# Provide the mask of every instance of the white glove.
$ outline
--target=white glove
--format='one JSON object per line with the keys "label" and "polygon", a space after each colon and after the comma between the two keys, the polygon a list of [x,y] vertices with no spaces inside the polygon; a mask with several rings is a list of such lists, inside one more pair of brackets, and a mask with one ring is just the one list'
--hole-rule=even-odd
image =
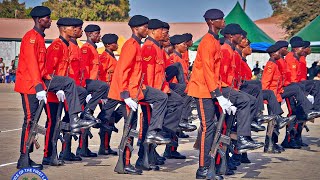
{"label": "white glove", "polygon": [[237,109],[236,107],[232,105],[229,109],[230,109],[230,113],[227,114],[231,115],[231,112],[233,116],[234,114],[235,116]]}
{"label": "white glove", "polygon": [[106,104],[108,100],[109,99],[101,99],[102,104]]}
{"label": "white glove", "polygon": [[151,107],[153,110],[153,104],[149,104]]}
{"label": "white glove", "polygon": [[134,111],[136,111],[138,107],[138,104],[129,97],[129,98],[124,99],[124,100],[126,104],[127,105]]}
{"label": "white glove", "polygon": [[231,101],[222,96],[218,96],[220,97],[217,97],[217,99],[221,108],[222,108],[223,112],[224,113],[228,112],[229,115],[229,111],[231,114],[230,108],[232,105],[232,103],[230,102]]}
{"label": "white glove", "polygon": [[286,103],[285,99],[282,99],[281,105],[285,104]]}
{"label": "white glove", "polygon": [[65,94],[63,90],[59,90],[56,94],[58,99],[60,102],[64,102],[65,98]]}
{"label": "white glove", "polygon": [[92,95],[90,94],[88,95],[87,95],[86,99],[86,103],[88,103],[92,97]]}
{"label": "white glove", "polygon": [[44,100],[45,103],[47,103],[46,91],[42,90],[42,91],[36,93],[36,97],[39,101]]}
{"label": "white glove", "polygon": [[314,96],[313,96],[309,94],[307,97],[308,100],[313,104],[314,104]]}

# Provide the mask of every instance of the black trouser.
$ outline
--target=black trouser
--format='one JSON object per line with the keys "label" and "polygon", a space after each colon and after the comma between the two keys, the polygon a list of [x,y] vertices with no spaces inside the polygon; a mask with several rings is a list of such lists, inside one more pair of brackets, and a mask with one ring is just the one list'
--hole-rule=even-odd
{"label": "black trouser", "polygon": [[[62,120],[63,124],[62,122],[62,129],[68,131],[70,130],[69,123],[70,123],[69,114],[69,105],[65,102],[64,106],[65,112],[65,114]],[[79,99],[81,106],[85,104],[86,96],[87,98],[88,93],[86,89],[80,86],[76,86],[79,97]]]}
{"label": "black trouser", "polygon": [[199,167],[209,167],[211,163],[211,158],[210,153],[209,155],[212,146],[215,132],[216,129],[215,124],[217,122],[217,118],[215,112],[215,105],[216,107],[214,100],[210,98],[195,98],[198,113],[200,120],[201,136],[200,140],[199,157]]}
{"label": "black trouser", "polygon": [[[148,130],[148,131],[155,130],[161,130],[163,125],[165,113],[166,113],[167,108],[166,103],[167,105],[168,96],[159,90],[147,86],[146,89],[142,90],[143,96],[144,94],[144,99],[140,100],[142,102],[146,102],[150,104],[153,104],[152,114],[150,120],[150,124]],[[107,104],[103,105],[103,109],[105,112],[105,118],[109,120],[112,116],[113,112],[117,105],[120,101],[114,100],[109,98]],[[125,161],[124,159],[126,165],[130,164],[130,161],[131,153],[128,147],[127,146],[124,152]],[[137,123],[137,112],[135,112],[131,123],[132,129],[136,129]],[[124,117],[126,121],[128,112],[124,113]],[[133,144],[133,138],[131,138],[131,144]],[[128,110],[128,108],[125,109]]]}
{"label": "black trouser", "polygon": [[268,101],[268,106],[267,104],[268,110],[269,112],[269,110],[273,113],[271,114],[279,115],[283,114],[283,112],[281,108],[281,104],[278,102],[276,97],[273,91],[271,90],[264,90],[262,91],[263,95],[263,99]]}
{"label": "black trouser", "polygon": [[188,117],[191,115],[192,107],[191,109],[191,104],[193,100],[193,98],[189,96],[185,93],[186,87],[186,86],[182,84],[170,83],[169,82],[170,89],[171,89],[181,96],[183,99],[183,107],[180,122],[184,122],[188,121]]}
{"label": "black trouser", "polygon": [[[298,116],[310,113],[313,107],[312,105],[306,97],[304,93],[298,85],[294,84],[291,84],[283,88],[284,90],[284,91],[281,95],[281,96],[283,99],[288,98],[295,97],[295,100],[297,101],[290,101],[293,103],[295,102],[297,107],[301,108],[301,109],[303,112],[303,114],[297,114]],[[297,116],[298,120],[300,117]]]}
{"label": "black trouser", "polygon": [[[30,133],[30,128],[34,121],[34,118],[33,120],[36,111],[39,105],[39,102],[36,97],[36,94],[25,94],[21,93],[22,102],[22,106],[24,111],[24,121],[22,126],[22,130],[20,148],[20,152],[23,153],[28,153],[26,147],[27,140]],[[31,153],[33,150],[33,145],[31,145],[30,150]]]}
{"label": "black trouser", "polygon": [[262,86],[260,81],[252,80],[254,81],[244,81],[244,83],[240,86],[240,90],[255,97],[257,99],[257,103],[258,107],[257,111],[262,111],[264,110],[263,97],[262,90]]}
{"label": "black trouser", "polygon": [[[167,93],[168,98],[167,103],[167,111],[165,115],[165,118],[163,122],[163,127],[170,132],[174,132],[173,133],[177,132],[178,127],[180,120],[183,107],[183,98],[175,92],[173,90],[169,90],[171,91],[168,95]],[[153,112],[152,115],[154,113],[154,109],[153,108]],[[149,132],[150,130],[150,126],[148,130]]]}
{"label": "black trouser", "polygon": [[71,118],[78,115],[76,114],[82,111],[79,99],[79,97],[76,85],[75,86],[74,80],[68,77],[60,76],[54,76],[51,81],[50,87],[49,85],[50,81],[51,80],[44,80],[45,83],[47,87],[49,87],[49,92],[53,92],[55,93],[60,90],[63,90],[65,94],[68,105],[69,111],[69,117]]}
{"label": "black trouser", "polygon": [[251,136],[251,123],[256,113],[257,106],[256,102],[257,103],[256,99],[252,96],[243,92],[234,90],[228,87],[224,87],[226,88],[222,88],[222,93],[225,98],[229,99],[234,106],[237,107],[236,117],[237,121],[237,135],[240,136]]}
{"label": "black trouser", "polygon": [[55,128],[54,130],[57,120],[57,113],[59,105],[59,103],[53,102],[49,102],[46,104],[46,108],[45,108],[47,116],[46,127],[46,131],[44,147],[44,157],[51,157],[52,153],[52,147],[53,149],[52,142],[53,134],[55,130]]}
{"label": "black trouser", "polygon": [[316,80],[306,80],[301,82],[303,84],[304,84],[306,92],[311,95],[314,96],[314,100],[313,109],[317,111],[320,111],[320,81]]}
{"label": "black trouser", "polygon": [[[55,76],[50,80],[44,80],[45,83],[50,92],[54,92],[55,93],[60,90],[63,90],[65,94],[66,98],[67,101],[70,107],[70,116],[77,116],[77,113],[81,112],[80,101],[79,103],[78,93],[74,82],[71,78],[60,76]],[[25,94],[21,93],[22,100],[22,104],[24,111],[24,122],[22,128],[20,151],[22,153],[27,153],[26,150],[26,141],[27,141],[30,130],[30,124],[32,124],[35,113],[39,105],[39,102],[36,97],[36,94]],[[32,148],[29,150],[32,151]],[[50,87],[49,85],[50,82]]]}
{"label": "black trouser", "polygon": [[91,94],[92,96],[92,97],[86,105],[85,109],[86,108],[88,108],[93,111],[94,111],[96,107],[101,99],[106,99],[109,91],[109,86],[108,84],[104,82],[99,80],[95,80],[87,79],[86,82],[86,88],[88,92],[88,94]]}
{"label": "black trouser", "polygon": [[[126,112],[126,107],[124,103],[122,102],[121,101],[120,105],[121,106],[115,105],[119,107],[117,108],[113,111],[111,116],[110,119],[105,119],[105,111],[103,111],[102,107],[102,103],[99,103],[99,108],[100,106],[101,111],[98,116],[98,117],[102,122],[103,123],[107,123],[111,126],[114,126],[114,124],[119,122],[122,118]],[[103,136],[105,137],[102,139],[106,140],[104,142],[105,149],[109,149],[110,147],[110,142],[112,134],[112,130],[104,130],[102,127],[100,130],[100,139],[102,135]],[[115,100],[114,103],[116,102]]]}
{"label": "black trouser", "polygon": [[186,84],[184,77],[184,73],[183,68],[180,62],[177,62],[169,66],[165,69],[166,75],[166,80],[167,82],[171,81],[175,76],[177,79],[178,83],[182,84]]}

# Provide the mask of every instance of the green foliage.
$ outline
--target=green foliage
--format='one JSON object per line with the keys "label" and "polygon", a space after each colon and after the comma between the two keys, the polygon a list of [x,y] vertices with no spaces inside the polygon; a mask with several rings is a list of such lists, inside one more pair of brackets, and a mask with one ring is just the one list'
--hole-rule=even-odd
{"label": "green foliage", "polygon": [[314,19],[320,14],[320,1],[318,0],[286,0],[288,1],[280,0],[269,0],[270,3],[274,11],[273,15],[282,15],[284,20],[281,26],[285,28],[288,35],[291,36],[295,34],[299,31]]}
{"label": "green foliage", "polygon": [[43,3],[43,5],[48,6],[52,11],[51,19],[57,19],[61,17],[76,17],[86,21],[126,21],[129,17],[129,0],[49,0]]}
{"label": "green foliage", "polygon": [[[52,11],[51,18],[55,20],[61,17],[76,17],[86,21],[124,21],[128,20],[129,16],[130,7],[129,6],[129,0],[48,0],[42,3],[44,6],[48,6]],[[3,0],[0,4],[0,18],[28,18],[32,7],[26,9],[25,3],[19,3],[19,0]]]}
{"label": "green foliage", "polygon": [[25,3],[19,3],[19,1],[17,0],[2,0],[4,1],[0,2],[0,18],[27,18],[26,11],[25,13],[26,8]]}

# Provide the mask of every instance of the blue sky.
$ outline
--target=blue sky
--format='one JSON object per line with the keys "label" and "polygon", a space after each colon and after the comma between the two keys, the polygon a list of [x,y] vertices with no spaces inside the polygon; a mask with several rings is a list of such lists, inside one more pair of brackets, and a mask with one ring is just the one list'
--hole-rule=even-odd
{"label": "blue sky", "polygon": [[[242,6],[243,0],[130,0],[130,6],[131,10],[129,13],[130,16],[137,14],[141,14],[146,16],[150,18],[158,18],[164,21],[171,22],[203,22],[202,16],[207,9],[216,8],[220,9],[227,15],[235,5],[237,1],[239,1]],[[247,0],[246,11],[249,17],[253,20],[269,17],[272,15],[272,10],[268,0]],[[27,7],[40,5],[45,0],[20,0],[20,2],[26,2]]]}

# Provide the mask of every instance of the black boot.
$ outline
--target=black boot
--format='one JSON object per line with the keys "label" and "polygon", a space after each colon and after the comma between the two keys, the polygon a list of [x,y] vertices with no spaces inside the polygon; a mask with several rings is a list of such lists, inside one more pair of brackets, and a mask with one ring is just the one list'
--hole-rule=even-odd
{"label": "black boot", "polygon": [[270,122],[270,121],[275,119],[276,117],[276,115],[264,115],[261,113],[259,113],[256,117],[254,121],[255,121],[260,125],[264,123],[266,123]]}
{"label": "black boot", "polygon": [[277,151],[284,152],[285,150],[282,146],[275,143],[274,142],[274,147]]}
{"label": "black boot", "polygon": [[274,153],[272,154],[278,153],[282,153],[274,148],[274,143],[272,142],[272,138],[271,138],[268,136],[267,135],[265,139],[264,152],[267,153]]}
{"label": "black boot", "polygon": [[265,131],[266,130],[264,126],[259,125],[256,121],[252,121],[251,126],[251,131],[259,132],[260,131]]}
{"label": "black boot", "polygon": [[237,148],[239,152],[240,153],[247,152],[245,151],[257,149],[263,147],[263,144],[255,142],[248,137],[244,136],[238,136],[237,144]]}
{"label": "black boot", "polygon": [[[207,179],[208,171],[209,171],[209,167],[199,167],[196,173],[196,179]],[[219,175],[215,175],[214,179],[217,180],[222,180],[223,178],[223,177]]]}
{"label": "black boot", "polygon": [[86,120],[94,121],[98,122],[100,121],[99,119],[94,117],[93,115],[94,111],[88,108],[85,108],[83,112],[81,113],[80,118]]}
{"label": "black boot", "polygon": [[278,114],[276,119],[277,125],[279,128],[280,129],[284,128],[286,125],[290,123],[296,119],[296,117],[297,116],[293,115],[289,117],[282,117],[279,115]]}
{"label": "black boot", "polygon": [[139,169],[136,168],[130,164],[126,166],[125,166],[124,170],[125,174],[140,175],[141,175],[143,171]]}
{"label": "black boot", "polygon": [[70,132],[65,132],[64,134],[64,138],[65,142],[63,143],[62,150],[59,155],[59,159],[67,161],[82,161],[82,158],[78,156],[74,156],[76,155],[71,152],[71,147],[72,135],[71,137]]}
{"label": "black boot", "polygon": [[149,132],[148,132],[146,136],[145,141],[146,142],[150,144],[152,143],[161,144],[168,144],[172,141],[168,138],[163,137],[160,133],[159,133],[155,131],[151,131]]}
{"label": "black boot", "polygon": [[248,157],[247,153],[242,153],[241,156],[241,163],[248,164],[252,163],[251,162],[248,158]]}
{"label": "black boot", "polygon": [[81,128],[85,128],[83,129],[89,128],[97,124],[97,121],[89,120],[80,119],[78,116],[73,116],[75,117],[71,118],[70,123],[71,132],[74,133],[79,133],[77,134],[81,133]]}
{"label": "black boot", "polygon": [[43,168],[43,165],[42,164],[38,164],[31,160],[29,156],[29,154],[25,154],[21,153],[20,156],[20,157],[17,164],[17,169],[30,168],[30,167],[33,168],[40,170],[44,169]]}
{"label": "black boot", "polygon": [[88,145],[89,134],[91,134],[89,129],[85,129],[83,134],[81,134],[81,136],[82,146],[77,148],[77,153],[76,151],[77,155],[78,155],[82,157],[97,157],[97,153],[94,153],[89,150]]}

